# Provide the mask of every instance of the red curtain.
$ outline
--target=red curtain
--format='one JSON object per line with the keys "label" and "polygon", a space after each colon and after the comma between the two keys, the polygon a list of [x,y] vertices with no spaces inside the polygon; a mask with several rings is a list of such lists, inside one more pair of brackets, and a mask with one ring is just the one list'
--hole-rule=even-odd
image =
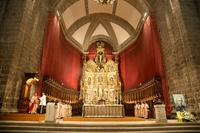
{"label": "red curtain", "polygon": [[[164,100],[167,105],[168,101],[168,97],[166,85],[166,81],[163,68],[162,57],[159,39],[157,25],[155,15],[149,15],[138,38],[136,42],[132,44],[129,48],[120,53],[120,72],[124,90],[125,89],[129,89],[136,86],[140,83],[144,82],[155,75],[160,75],[162,79],[162,87],[164,96]],[[82,66],[81,61],[81,52],[79,51],[67,42],[63,34],[56,16],[50,12],[48,19],[45,37],[42,56],[40,69],[42,75],[49,75],[61,82],[67,86],[74,89],[78,89],[79,85],[79,80],[81,76],[81,70]],[[96,53],[96,41],[88,48],[89,53],[88,58],[94,58]],[[112,54],[113,50],[112,46],[106,43],[106,49],[105,53],[107,58],[113,58]],[[41,80],[39,85],[41,88]]]}
{"label": "red curtain", "polygon": [[150,78],[156,75],[160,75],[162,80],[162,86],[164,98],[165,103],[168,103],[168,95],[166,85],[166,81],[163,68],[162,56],[159,39],[157,26],[156,19],[155,15],[149,15],[138,38],[136,42],[122,52],[120,54],[120,70],[123,84],[123,88],[126,90],[137,86],[141,83],[145,82],[146,81]]}
{"label": "red curtain", "polygon": [[81,63],[81,52],[79,51],[70,44],[67,42],[61,29],[59,23],[55,14],[51,13],[50,13],[48,17],[48,20],[46,30],[44,43],[42,56],[40,69],[43,76],[45,75],[49,75],[51,76],[66,86],[74,89],[78,89],[79,83],[79,79],[80,77],[82,64]]}

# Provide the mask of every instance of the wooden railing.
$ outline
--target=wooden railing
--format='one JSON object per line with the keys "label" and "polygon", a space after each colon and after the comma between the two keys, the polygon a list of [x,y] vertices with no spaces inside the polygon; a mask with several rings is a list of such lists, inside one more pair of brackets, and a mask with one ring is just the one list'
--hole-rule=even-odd
{"label": "wooden railing", "polygon": [[60,100],[70,103],[76,103],[78,102],[79,92],[77,90],[67,87],[62,83],[53,78],[54,77],[49,76],[45,76],[44,75],[43,80],[42,92],[45,92],[47,96],[48,100],[52,100],[56,101]]}
{"label": "wooden railing", "polygon": [[150,79],[143,83],[141,83],[136,87],[132,88],[128,90],[125,90],[123,93],[123,102],[126,103],[132,103],[139,100],[140,101],[147,101],[155,99],[159,94],[162,94],[161,81],[161,80],[160,76],[155,76],[151,78]]}

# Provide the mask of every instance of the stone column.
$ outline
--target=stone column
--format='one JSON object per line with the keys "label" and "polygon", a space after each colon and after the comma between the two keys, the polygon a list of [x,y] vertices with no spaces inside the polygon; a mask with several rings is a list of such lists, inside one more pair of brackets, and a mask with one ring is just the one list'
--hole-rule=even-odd
{"label": "stone column", "polygon": [[27,0],[20,0],[10,1],[0,0],[0,20],[1,18],[0,35],[1,37],[0,42],[1,50],[0,48],[1,57],[0,57],[2,69],[3,69],[0,75],[0,112],[18,112],[18,107],[21,90],[23,86],[22,82],[24,79],[24,72],[30,72],[30,73],[38,71],[40,67],[40,63],[42,51],[44,41],[44,35],[48,13],[48,2],[47,4],[42,0],[33,1]]}
{"label": "stone column", "polygon": [[164,104],[160,104],[158,105],[154,105],[155,110],[156,122],[157,123],[167,123],[166,115],[165,106]]}

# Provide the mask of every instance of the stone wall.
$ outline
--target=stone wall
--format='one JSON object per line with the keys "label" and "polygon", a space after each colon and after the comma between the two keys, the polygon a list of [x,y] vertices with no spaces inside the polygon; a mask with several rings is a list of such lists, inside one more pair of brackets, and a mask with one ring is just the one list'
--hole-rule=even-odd
{"label": "stone wall", "polygon": [[200,79],[199,74],[200,66],[200,55],[198,51],[200,50],[199,41],[198,37],[200,30],[200,19],[198,7],[194,1],[174,0],[165,1],[167,0],[156,0],[154,4],[155,12],[157,16],[161,44],[163,56],[163,59],[167,81],[169,93],[169,99],[171,104],[173,104],[172,94],[183,94],[185,97],[187,105],[190,111],[195,112],[199,116],[200,109],[198,105],[199,105],[200,101],[200,91],[199,87],[200,87],[199,83]]}
{"label": "stone wall", "polygon": [[[198,8],[195,2],[191,1],[188,1],[180,0],[180,6],[183,18],[183,23],[180,24],[180,30],[182,26],[185,26],[186,31],[182,31],[180,32],[183,39],[184,44],[183,47],[185,47],[185,51],[184,51],[188,68],[188,75],[189,87],[186,89],[185,96],[187,100],[189,108],[194,111],[198,109],[200,111],[199,105],[200,103],[200,57],[200,37],[199,39],[200,31],[200,17]],[[193,54],[190,56],[187,55],[191,53]]]}
{"label": "stone wall", "polygon": [[2,104],[1,111],[4,112],[17,112],[18,101],[20,96],[25,72],[36,72],[39,70],[44,34],[48,12],[47,3],[42,0],[3,0],[0,4],[3,8],[0,12],[1,21],[0,26],[0,58],[1,66],[3,66],[3,70],[0,79],[0,96],[1,98],[0,103]]}

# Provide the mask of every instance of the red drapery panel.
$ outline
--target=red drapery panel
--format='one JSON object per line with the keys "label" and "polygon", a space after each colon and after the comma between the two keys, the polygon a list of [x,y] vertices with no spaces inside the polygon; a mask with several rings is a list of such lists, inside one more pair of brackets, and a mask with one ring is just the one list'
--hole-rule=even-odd
{"label": "red drapery panel", "polygon": [[66,40],[60,27],[59,23],[55,14],[50,13],[48,17],[48,20],[46,30],[44,43],[42,56],[40,69],[43,76],[45,75],[49,75],[61,82],[66,86],[74,89],[78,89],[79,83],[79,79],[80,77],[82,64],[81,63],[81,52],[79,51],[66,41]]}
{"label": "red drapery panel", "polygon": [[145,82],[146,81],[150,78],[156,75],[160,75],[162,79],[162,86],[165,104],[166,103],[167,105],[168,101],[168,96],[166,86],[166,81],[163,68],[162,56],[161,51],[158,33],[157,25],[155,15],[149,15],[149,16],[146,21],[136,42],[129,47],[127,49],[120,53],[120,70],[124,89],[129,89],[137,86],[141,83]]}

